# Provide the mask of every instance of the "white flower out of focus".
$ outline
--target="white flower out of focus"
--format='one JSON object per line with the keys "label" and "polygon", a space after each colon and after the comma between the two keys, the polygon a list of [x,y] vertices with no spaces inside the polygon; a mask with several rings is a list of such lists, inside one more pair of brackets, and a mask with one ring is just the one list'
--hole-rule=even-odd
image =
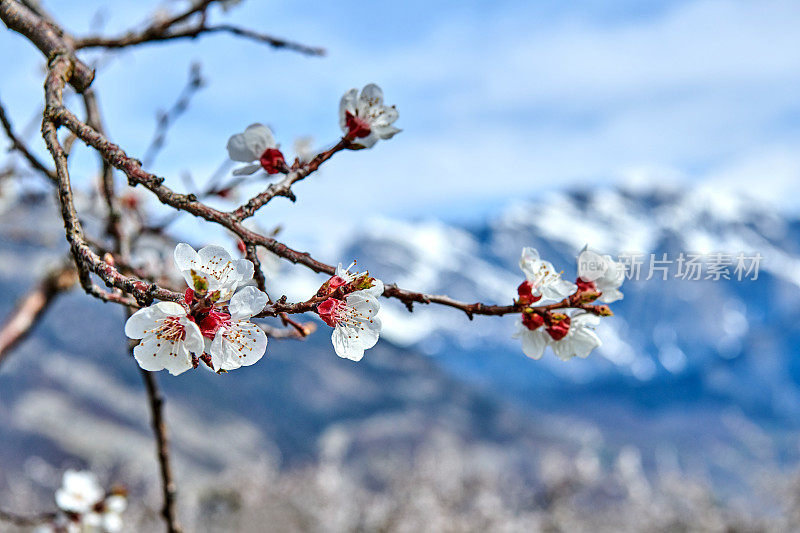
{"label": "white flower out of focus", "polygon": [[567,360],[576,356],[581,358],[585,358],[590,354],[592,350],[600,346],[602,342],[593,330],[599,323],[599,317],[585,312],[579,312],[569,317],[570,322],[567,334],[560,340],[552,340],[550,344],[555,354],[562,360]]}
{"label": "white flower out of focus", "polygon": [[104,498],[104,492],[93,473],[84,471],[67,470],[63,475],[62,486],[56,491],[55,496],[56,503],[60,510],[81,514],[87,513],[92,510],[94,506]]}
{"label": "white flower out of focus", "polygon": [[174,261],[190,288],[197,292],[207,292],[217,301],[228,301],[238,285],[253,278],[254,271],[253,263],[246,259],[233,259],[227,250],[223,247],[212,245],[204,247],[197,252],[189,245],[185,243],[179,243],[176,247],[174,253]]}
{"label": "white flower out of focus", "polygon": [[99,484],[94,474],[86,471],[67,470],[64,474],[61,487],[55,493],[56,504],[61,512],[57,514],[52,522],[37,529],[36,532],[103,533],[115,533],[121,530],[123,525],[122,514],[127,507],[127,499],[121,493],[113,493],[107,496]]}
{"label": "white flower out of focus", "polygon": [[520,338],[523,352],[527,357],[540,360],[547,346],[551,347],[556,356],[565,361],[575,357],[586,358],[596,348],[603,344],[593,329],[599,324],[599,317],[583,311],[579,311],[571,316],[559,315],[558,323],[548,326],[545,322],[531,330],[529,325],[519,323],[517,332],[514,336]]}
{"label": "white flower out of focus", "polygon": [[271,130],[262,124],[256,123],[247,127],[244,132],[236,134],[230,137],[227,143],[227,149],[230,160],[248,164],[233,171],[233,175],[251,175],[263,168],[269,174],[275,174],[280,172],[285,163],[283,154],[281,153]]}
{"label": "white flower out of focus", "polygon": [[619,289],[624,281],[626,270],[624,264],[614,261],[610,255],[601,255],[585,247],[578,256],[578,277],[586,284],[594,283],[594,287],[588,284],[588,288],[592,288],[601,294],[597,301],[604,303],[611,303],[623,299],[623,294]]}
{"label": "white flower out of focus", "polygon": [[352,137],[351,145],[355,148],[371,148],[380,139],[389,139],[401,131],[392,125],[400,115],[394,106],[386,106],[383,102],[383,93],[380,87],[375,84],[367,84],[360,93],[354,88],[346,92],[341,99],[339,114],[340,127],[345,134]]}
{"label": "white flower out of focus", "polygon": [[550,262],[541,260],[537,250],[530,247],[524,247],[518,264],[526,277],[531,293],[535,299],[543,298],[549,301],[559,301],[574,293],[578,289],[575,284],[563,279]]}
{"label": "white flower out of focus", "polygon": [[142,369],[152,371],[168,370],[171,375],[178,375],[193,367],[193,357],[199,357],[204,351],[204,343],[203,336],[197,324],[189,319],[183,306],[174,302],[161,302],[139,310],[128,319],[125,326],[125,334],[131,339],[143,339],[133,350],[135,359]]}

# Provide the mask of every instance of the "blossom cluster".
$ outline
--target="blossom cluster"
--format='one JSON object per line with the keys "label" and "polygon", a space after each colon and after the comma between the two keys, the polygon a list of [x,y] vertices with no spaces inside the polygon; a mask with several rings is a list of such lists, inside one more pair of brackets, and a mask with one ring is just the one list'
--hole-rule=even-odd
{"label": "blossom cluster", "polygon": [[[341,99],[339,113],[340,126],[348,143],[348,148],[353,150],[371,148],[381,139],[389,139],[402,130],[391,125],[400,117],[396,107],[384,105],[382,89],[375,84],[368,84],[360,92],[354,88],[346,92]],[[227,149],[230,160],[246,164],[234,170],[232,174],[240,176],[254,174],[262,169],[269,175],[288,172],[289,168],[271,129],[261,123],[253,123],[242,132],[229,137]],[[298,164],[302,160],[308,162],[311,158],[298,154]]]}
{"label": "blossom cluster", "polygon": [[332,341],[335,351],[340,357],[358,361],[363,357],[365,350],[371,348],[377,343],[382,325],[379,317],[380,303],[378,299],[384,292],[384,285],[381,280],[371,277],[366,273],[351,273],[349,269],[355,267],[355,262],[344,270],[340,262],[333,277],[324,283],[316,295],[326,298],[317,305],[316,310],[320,318],[328,325],[334,328],[332,334]]}
{"label": "blossom cluster", "polygon": [[125,330],[127,337],[142,340],[134,349],[134,357],[142,368],[149,371],[167,370],[174,376],[198,366],[201,361],[214,372],[225,372],[255,363],[264,355],[267,345],[267,336],[263,329],[250,321],[252,317],[262,311],[268,301],[267,295],[255,287],[244,285],[252,279],[254,271],[253,263],[245,259],[235,259],[221,246],[207,246],[196,252],[189,244],[179,243],[174,252],[174,261],[188,285],[182,302],[160,302],[139,310],[128,319]]}
{"label": "blossom cluster", "polygon": [[[201,364],[219,374],[254,364],[262,358],[267,348],[266,332],[250,320],[267,306],[269,299],[265,293],[250,285],[254,272],[254,265],[248,259],[235,259],[222,247],[211,245],[196,251],[185,242],[175,247],[174,261],[188,285],[181,302],[163,301],[139,310],[128,319],[124,330],[127,336],[141,341],[134,349],[134,356],[141,368],[150,371],[166,370],[173,375],[178,375]],[[357,361],[363,357],[364,351],[377,343],[381,329],[379,296],[384,292],[383,282],[364,273],[350,273],[354,263],[345,269],[340,263],[334,276],[325,281],[311,302],[320,319],[332,328],[332,343],[337,356]]]}
{"label": "blossom cluster", "polygon": [[606,304],[622,299],[623,295],[619,289],[625,278],[625,267],[607,255],[600,255],[585,249],[581,254],[578,265],[578,277],[574,283],[565,280],[550,262],[541,259],[536,249],[527,247],[522,250],[519,266],[527,278],[518,286],[518,298],[515,303],[522,310],[517,335],[521,340],[523,352],[530,358],[540,359],[548,345],[560,359],[567,360],[576,356],[584,358],[602,343],[594,330],[599,323],[600,317],[612,315],[607,305],[595,305],[594,301]]}
{"label": "blossom cluster", "polygon": [[127,506],[126,492],[122,489],[117,488],[108,493],[102,489],[93,473],[85,471],[68,470],[63,474],[62,486],[55,492],[55,499],[59,512],[53,521],[38,528],[36,533],[114,533],[120,531],[123,525],[122,514]]}

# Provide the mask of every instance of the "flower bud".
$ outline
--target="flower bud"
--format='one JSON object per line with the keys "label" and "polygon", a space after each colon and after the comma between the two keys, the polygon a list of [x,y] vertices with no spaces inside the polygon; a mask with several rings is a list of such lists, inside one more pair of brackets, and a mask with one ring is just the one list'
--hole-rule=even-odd
{"label": "flower bud", "polygon": [[526,308],[522,315],[522,322],[525,327],[530,330],[534,330],[540,327],[544,324],[544,317],[538,313],[534,313],[532,309]]}
{"label": "flower bud", "polygon": [[595,306],[595,310],[598,315],[604,317],[613,316],[613,313],[607,305],[602,305],[598,306]]}
{"label": "flower bud", "polygon": [[282,172],[286,167],[285,159],[281,151],[275,148],[267,148],[260,157],[259,161],[263,169],[270,175]]}
{"label": "flower bud", "polygon": [[541,299],[541,295],[535,297],[532,292],[533,288],[533,284],[527,280],[519,285],[518,290],[519,299],[517,300],[517,304],[526,306],[536,302]]}
{"label": "flower bud", "polygon": [[547,325],[546,330],[555,341],[563,339],[569,331],[571,319],[567,315],[560,313],[549,313],[546,317],[546,321]]}

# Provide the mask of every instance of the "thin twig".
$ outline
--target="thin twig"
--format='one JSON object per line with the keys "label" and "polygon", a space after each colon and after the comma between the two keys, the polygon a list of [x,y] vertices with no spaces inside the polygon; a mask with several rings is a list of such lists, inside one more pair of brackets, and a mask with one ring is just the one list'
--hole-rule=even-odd
{"label": "thin twig", "polygon": [[177,504],[176,487],[172,472],[166,424],[163,414],[163,405],[164,401],[154,374],[141,368],[140,370],[146,389],[151,415],[151,420],[156,442],[163,498],[163,505],[161,513],[166,523],[168,533],[180,533],[183,529],[178,525],[176,508]]}
{"label": "thin twig", "polygon": [[185,112],[193,95],[204,86],[205,82],[201,74],[199,63],[193,63],[190,68],[189,79],[176,102],[168,111],[159,113],[156,130],[152,139],[143,157],[143,165],[147,167],[152,165],[156,157],[163,147],[165,142],[167,132],[169,128],[181,114]]}
{"label": "thin twig", "polygon": [[0,521],[7,522],[20,527],[29,527],[38,525],[53,521],[56,517],[56,514],[50,512],[32,516],[27,516],[9,512],[8,511],[0,510]]}
{"label": "thin twig", "polygon": [[78,280],[74,266],[67,266],[56,270],[50,273],[32,290],[20,299],[9,314],[7,320],[0,328],[0,365],[15,346],[27,336],[43,314],[49,307],[57,296],[73,287]]}

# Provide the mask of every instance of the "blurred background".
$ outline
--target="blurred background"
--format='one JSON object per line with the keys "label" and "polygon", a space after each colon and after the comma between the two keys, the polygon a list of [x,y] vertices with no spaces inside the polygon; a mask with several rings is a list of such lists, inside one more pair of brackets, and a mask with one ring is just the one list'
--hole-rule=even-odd
{"label": "blurred background", "polygon": [[[273,340],[259,365],[221,376],[199,371],[159,377],[167,396],[183,519],[190,530],[209,531],[315,530],[336,531],[551,531],[792,530],[800,528],[800,362],[800,199],[800,5],[793,1],[489,1],[376,3],[249,0],[224,11],[214,7],[210,17],[326,49],[326,57],[308,57],[221,35],[82,55],[99,69],[95,83],[109,136],[135,157],[144,157],[156,131],[157,116],[178,101],[196,64],[205,82],[169,129],[164,147],[146,165],[176,190],[190,192],[231,167],[225,149],[227,138],[255,121],[270,125],[288,156],[298,144],[321,151],[339,140],[338,103],[345,90],[375,81],[399,111],[401,134],[368,150],[338,154],[311,178],[296,185],[297,203],[278,199],[254,218],[261,228],[281,227],[281,241],[329,263],[352,262],[399,286],[470,301],[509,302],[523,277],[516,264],[522,246],[534,246],[569,277],[576,276],[575,258],[584,245],[609,254],[644,254],[643,276],[623,284],[624,298],[597,331],[605,344],[586,360],[526,359],[513,335],[516,317],[468,319],[452,309],[385,304],[382,341],[358,364],[335,357],[326,327],[304,341]],[[59,299],[36,330],[0,367],[0,488],[3,509],[46,510],[64,467],[91,467],[105,481],[126,483],[133,493],[127,528],[144,531],[157,527],[159,494],[145,398],[135,363],[127,356],[122,309],[92,300],[77,290]],[[0,316],[66,253],[66,244],[49,185],[11,156],[16,178],[0,181]],[[0,31],[0,97],[13,123],[43,158],[47,155],[39,135],[43,58],[21,35]],[[80,1],[44,3],[71,33],[116,35],[146,24],[158,10],[180,10],[186,3]],[[649,255],[676,260],[680,253],[761,255],[757,279],[678,279],[676,265],[646,281]],[[304,299],[325,279],[288,264],[265,263],[271,292]],[[185,216],[171,224],[171,235],[199,246],[214,242],[236,249],[231,237]],[[75,183],[88,191],[98,178],[95,154],[76,144],[69,160]],[[156,220],[169,214],[145,194],[136,191]],[[236,198],[214,200],[222,208],[237,204]]]}

